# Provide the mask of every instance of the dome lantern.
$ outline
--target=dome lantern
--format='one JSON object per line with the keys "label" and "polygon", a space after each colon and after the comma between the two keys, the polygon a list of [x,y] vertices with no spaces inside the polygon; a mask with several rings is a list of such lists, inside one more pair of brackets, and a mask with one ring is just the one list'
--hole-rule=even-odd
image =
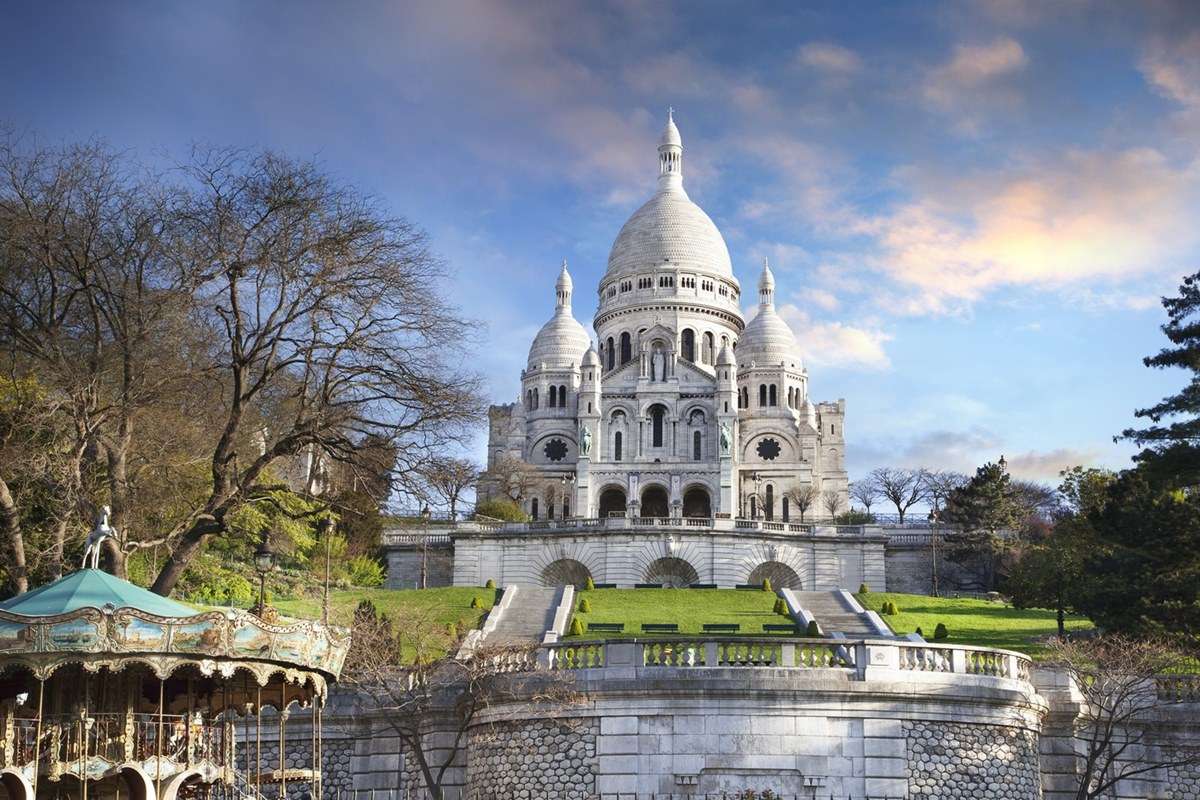
{"label": "dome lantern", "polygon": [[764,256],[763,263],[763,268],[759,282],[759,305],[764,308],[774,308],[774,297],[775,281],[772,273],[769,267],[768,259]]}
{"label": "dome lantern", "polygon": [[682,156],[683,150],[681,138],[679,131],[673,120],[673,108],[668,111],[668,119],[660,140],[658,148],[659,158],[659,191],[682,191]]}

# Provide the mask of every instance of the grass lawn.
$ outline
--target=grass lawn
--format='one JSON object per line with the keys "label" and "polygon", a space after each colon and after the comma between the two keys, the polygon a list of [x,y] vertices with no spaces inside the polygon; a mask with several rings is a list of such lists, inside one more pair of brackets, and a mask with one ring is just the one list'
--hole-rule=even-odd
{"label": "grass lawn", "polygon": [[[598,639],[625,636],[645,636],[641,632],[641,623],[674,623],[679,625],[679,634],[701,634],[703,623],[741,624],[740,635],[763,635],[763,623],[786,624],[791,622],[790,618],[772,612],[776,597],[774,593],[755,590],[703,589],[600,589],[576,592],[574,618],[580,619],[586,629],[587,623],[625,623],[623,634],[587,633],[577,638]],[[591,612],[578,612],[579,603],[585,598],[590,602]]]}
{"label": "grass lawn", "polygon": [[[421,590],[359,589],[332,591],[331,596],[331,622],[348,626],[352,621],[354,610],[364,598],[371,600],[380,612],[390,617],[397,626],[403,626],[407,620],[426,620],[440,629],[451,623],[457,624],[460,632],[478,627],[487,611],[492,607],[498,596],[498,590],[475,587],[443,587]],[[272,603],[283,615],[295,618],[321,619],[322,599],[278,599]],[[483,607],[479,609],[469,608],[473,597],[478,597]]]}
{"label": "grass lawn", "polygon": [[[881,612],[884,602],[893,601],[899,607],[900,614],[880,617],[896,632],[902,634],[914,632],[920,626],[926,639],[931,640],[937,624],[942,621],[947,627],[950,635],[944,642],[1008,649],[1028,654],[1036,658],[1044,653],[1045,647],[1034,638],[1057,631],[1056,614],[1053,610],[1031,609],[1017,609],[1002,603],[973,599],[938,598],[920,595],[873,592],[855,595],[865,608]],[[1068,616],[1066,622],[1067,630],[1092,628],[1092,623],[1087,618]]]}

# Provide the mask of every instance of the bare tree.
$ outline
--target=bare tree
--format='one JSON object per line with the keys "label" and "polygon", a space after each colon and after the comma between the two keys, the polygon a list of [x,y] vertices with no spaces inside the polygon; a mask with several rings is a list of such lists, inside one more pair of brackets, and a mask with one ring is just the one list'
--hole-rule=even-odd
{"label": "bare tree", "polygon": [[476,483],[479,473],[478,466],[469,459],[450,457],[440,457],[434,459],[420,469],[420,475],[423,481],[444,503],[452,520],[457,519],[457,507],[463,493]]}
{"label": "bare tree", "polygon": [[923,470],[923,482],[925,495],[932,505],[935,513],[944,507],[946,500],[954,490],[963,486],[970,480],[967,475],[952,471],[943,471]]}
{"label": "bare tree", "polygon": [[820,496],[820,491],[815,485],[809,484],[800,485],[794,486],[788,490],[787,496],[796,507],[799,512],[801,525],[804,523],[804,517],[809,508],[814,506]]}
{"label": "bare tree", "polygon": [[831,518],[836,518],[841,506],[841,500],[839,492],[833,489],[829,489],[822,492],[821,498],[822,504],[825,510]]}
{"label": "bare tree", "polygon": [[870,514],[871,506],[883,496],[877,484],[869,477],[850,483],[849,490],[850,497],[863,505],[865,511]]}
{"label": "bare tree", "polygon": [[878,487],[882,495],[896,507],[900,522],[903,525],[907,510],[925,498],[924,469],[902,469],[885,467],[873,470],[869,477]]}
{"label": "bare tree", "polygon": [[1194,668],[1195,660],[1165,641],[1139,640],[1113,635],[1103,637],[1051,642],[1050,657],[1066,670],[1081,697],[1074,738],[1081,744],[1075,755],[1078,784],[1074,797],[1083,800],[1112,796],[1118,784],[1150,772],[1200,765],[1200,748],[1193,742],[1172,744],[1168,725],[1162,721],[1162,713],[1193,699],[1190,692],[1173,692],[1173,681],[1193,682],[1196,676],[1178,674]]}
{"label": "bare tree", "polygon": [[313,165],[270,154],[252,155],[229,149],[199,150],[183,171],[188,181],[173,227],[171,255],[193,284],[197,315],[220,334],[212,346],[212,373],[225,399],[221,433],[210,450],[210,490],[164,538],[171,550],[152,588],[167,595],[208,538],[227,533],[226,516],[241,503],[259,501],[270,492],[270,465],[311,447],[333,462],[350,463],[363,439],[396,445],[398,472],[412,472],[463,437],[481,417],[477,377],[457,367],[471,328],[438,294],[442,265],[429,251],[422,233],[406,221],[388,216],[369,198],[332,182]]}
{"label": "bare tree", "polygon": [[520,699],[538,704],[549,714],[578,700],[576,693],[562,673],[536,670],[536,645],[481,646],[463,649],[462,658],[454,653],[461,640],[439,629],[431,615],[410,619],[394,628],[388,619],[377,614],[367,602],[355,613],[351,649],[340,681],[371,709],[366,718],[369,724],[387,726],[415,761],[425,788],[433,797],[440,797],[446,775],[465,747],[468,729],[478,736],[478,716],[490,706]]}
{"label": "bare tree", "polygon": [[532,493],[539,478],[537,471],[527,463],[509,453],[504,453],[495,462],[492,468],[484,475],[495,481],[500,491],[510,500],[519,505]]}

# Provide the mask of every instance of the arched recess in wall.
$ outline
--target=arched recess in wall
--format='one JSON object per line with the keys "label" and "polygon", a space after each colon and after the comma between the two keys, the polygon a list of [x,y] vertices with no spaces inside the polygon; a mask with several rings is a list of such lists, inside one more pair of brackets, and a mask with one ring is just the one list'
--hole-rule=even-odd
{"label": "arched recess in wall", "polygon": [[682,513],[684,517],[703,518],[712,517],[711,499],[708,490],[699,486],[694,486],[684,491]]}
{"label": "arched recess in wall", "polygon": [[632,354],[632,343],[630,335],[627,331],[620,334],[620,362],[622,365],[631,360]]}
{"label": "arched recess in wall", "polygon": [[579,588],[583,588],[589,578],[593,577],[587,567],[581,562],[574,559],[562,558],[548,564],[541,572],[540,578],[543,586],[549,587],[570,585]]}
{"label": "arched recess in wall", "polygon": [[598,515],[602,518],[613,516],[625,516],[627,504],[625,490],[614,487],[603,489],[600,495]]}
{"label": "arched recess in wall", "polygon": [[691,564],[683,559],[675,557],[663,557],[652,562],[647,567],[643,576],[643,583],[663,585],[674,588],[683,588],[697,582],[699,578],[697,571]]}
{"label": "arched recess in wall", "polygon": [[747,585],[761,585],[764,580],[769,580],[772,587],[777,590],[784,588],[796,590],[802,589],[802,581],[793,568],[781,562],[775,561],[768,561],[759,565],[751,572],[747,581]]}
{"label": "arched recess in wall", "polygon": [[661,486],[649,486],[642,492],[640,515],[644,517],[655,517],[664,518],[669,516],[669,502],[667,490]]}
{"label": "arched recess in wall", "polygon": [[695,337],[695,332],[689,328],[685,328],[681,334],[681,357],[685,360],[691,362],[695,362],[695,348],[696,344]]}

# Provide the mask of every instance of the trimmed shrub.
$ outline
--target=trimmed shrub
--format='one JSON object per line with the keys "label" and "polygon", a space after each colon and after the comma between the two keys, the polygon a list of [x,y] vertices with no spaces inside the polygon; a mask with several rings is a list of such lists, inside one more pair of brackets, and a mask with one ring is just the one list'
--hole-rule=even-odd
{"label": "trimmed shrub", "polygon": [[888,600],[884,603],[880,612],[884,615],[895,615],[900,613],[897,604],[893,601]]}
{"label": "trimmed shrub", "polygon": [[924,637],[923,629],[919,626],[918,626],[915,631],[916,634],[922,637]]}
{"label": "trimmed shrub", "polygon": [[448,623],[446,626],[446,633],[449,638],[454,639],[458,639],[458,628],[456,623]]}
{"label": "trimmed shrub", "polygon": [[788,609],[785,601],[781,598],[776,598],[773,609],[773,613],[780,615],[788,615]]}
{"label": "trimmed shrub", "polygon": [[585,582],[584,589],[590,591],[595,590],[595,583],[592,577],[588,576]]}
{"label": "trimmed shrub", "polygon": [[494,579],[488,579],[485,584],[484,588],[491,589],[496,589],[496,584]]}
{"label": "trimmed shrub", "polygon": [[818,638],[822,636],[819,626],[816,620],[811,620],[808,624],[805,635],[810,638]]}
{"label": "trimmed shrub", "polygon": [[763,579],[762,586],[762,590],[766,592],[772,592],[773,590],[771,583],[768,577]]}
{"label": "trimmed shrub", "polygon": [[947,639],[949,635],[947,626],[943,623],[939,622],[935,629],[933,640],[940,640]]}
{"label": "trimmed shrub", "polygon": [[514,502],[506,498],[486,500],[476,505],[475,515],[514,522],[529,522],[529,516]]}
{"label": "trimmed shrub", "polygon": [[591,605],[589,599],[584,598],[580,601],[578,610],[582,613],[587,613],[591,612]]}
{"label": "trimmed shrub", "polygon": [[477,596],[472,598],[470,605],[470,608],[474,609],[478,609],[482,608],[482,603],[480,598]]}
{"label": "trimmed shrub", "polygon": [[580,619],[576,617],[572,620],[569,631],[569,635],[574,636],[580,636],[584,634],[584,630],[583,625]]}
{"label": "trimmed shrub", "polygon": [[867,594],[871,591],[866,583],[861,583],[858,590],[858,594]]}

